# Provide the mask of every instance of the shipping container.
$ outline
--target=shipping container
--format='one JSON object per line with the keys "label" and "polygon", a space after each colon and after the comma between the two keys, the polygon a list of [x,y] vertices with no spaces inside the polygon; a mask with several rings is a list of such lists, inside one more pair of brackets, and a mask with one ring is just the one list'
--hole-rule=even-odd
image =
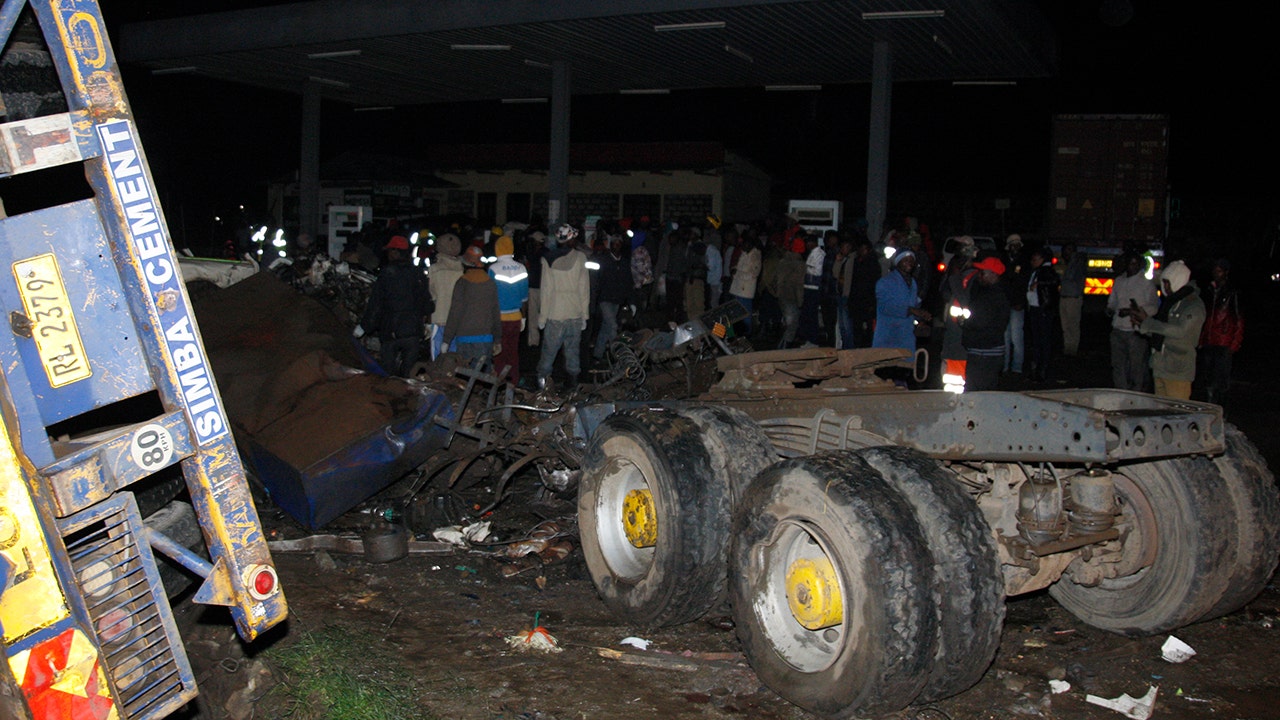
{"label": "shipping container", "polygon": [[1054,118],[1048,222],[1050,240],[1055,243],[1074,241],[1080,244],[1113,244],[1137,243],[1146,246],[1163,242],[1166,228],[1168,143],[1168,121],[1165,115],[1059,115]]}

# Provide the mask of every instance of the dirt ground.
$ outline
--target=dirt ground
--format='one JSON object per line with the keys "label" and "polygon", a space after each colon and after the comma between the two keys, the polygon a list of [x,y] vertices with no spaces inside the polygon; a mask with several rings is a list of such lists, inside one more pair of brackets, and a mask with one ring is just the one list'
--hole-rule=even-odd
{"label": "dirt ground", "polygon": [[[647,655],[671,662],[671,668],[636,666],[598,656],[596,647],[626,650],[618,641],[639,631],[616,623],[606,614],[580,564],[573,562],[548,570],[546,588],[539,590],[531,578],[503,579],[492,565],[461,556],[411,558],[382,567],[344,556],[318,562],[311,556],[289,554],[276,558],[293,609],[285,634],[273,640],[280,646],[303,634],[337,626],[378,652],[394,656],[413,680],[426,717],[486,720],[493,718],[805,718],[810,716],[764,688],[737,654],[733,633],[702,621],[643,636],[655,643]],[[1189,627],[1175,633],[1198,653],[1184,664],[1170,664],[1159,657],[1165,636],[1129,640],[1080,624],[1045,595],[1010,600],[1001,650],[994,665],[978,686],[952,699],[887,716],[893,718],[1119,718],[1119,713],[1085,703],[1087,693],[1110,698],[1126,693],[1138,698],[1157,685],[1156,717],[1175,719],[1218,718],[1275,719],[1280,701],[1279,593],[1273,585],[1246,610],[1214,622]],[[274,683],[290,681],[274,667],[272,646],[257,652],[254,660],[245,659],[229,625],[205,620],[187,633],[202,692],[203,718],[230,717],[228,700],[247,683],[259,661],[276,673],[256,690],[267,694]],[[530,626],[535,613],[563,646],[560,654],[515,653],[502,638]],[[287,697],[265,694],[252,718],[289,717]],[[1063,694],[1050,694],[1049,679],[1065,679],[1072,688]],[[679,662],[685,650],[716,659]],[[182,615],[199,613],[187,604]]]}
{"label": "dirt ground", "polygon": [[[488,720],[493,718],[556,719],[632,717],[689,718],[810,718],[762,685],[741,657],[733,631],[716,617],[648,634],[614,621],[596,596],[578,551],[559,563],[506,578],[494,558],[460,552],[413,556],[387,564],[372,564],[354,555],[278,553],[275,560],[292,611],[288,623],[249,649],[239,642],[223,613],[184,602],[175,607],[202,694],[180,717],[201,719],[368,717],[336,709],[319,710],[290,694],[307,672],[289,668],[284,656],[309,637],[335,637],[355,647],[351,671],[358,683],[375,684],[386,678],[410,695],[417,708],[402,716]],[[1137,639],[1121,638],[1082,624],[1042,593],[1010,600],[1001,649],[980,684],[956,697],[886,716],[902,720],[1038,717],[1109,720],[1123,715],[1085,702],[1086,695],[1140,697],[1157,686],[1154,717],[1175,720],[1209,718],[1263,719],[1280,717],[1280,596],[1274,579],[1261,596],[1241,612],[1174,632],[1198,654],[1180,665],[1163,661],[1160,649],[1168,635]],[[1280,388],[1267,380],[1266,355],[1241,353],[1226,414],[1259,446],[1272,468],[1280,468],[1280,442],[1275,437]],[[1106,386],[1105,330],[1086,335],[1083,359],[1061,363],[1058,386]],[[518,533],[541,517],[571,516],[571,503],[553,500],[500,514],[499,532]],[[559,641],[562,653],[517,653],[504,639],[532,626],[535,618]],[[298,537],[303,531],[268,504],[259,506],[265,524],[276,537]],[[335,525],[356,532],[371,514],[350,513]],[[648,653],[619,645],[631,635],[653,642]],[[1065,680],[1071,688],[1059,694],[1051,693],[1050,680]],[[601,657],[597,647],[625,652],[622,659]],[[1028,388],[1011,378],[1007,389]],[[1274,330],[1258,325],[1255,338]]]}

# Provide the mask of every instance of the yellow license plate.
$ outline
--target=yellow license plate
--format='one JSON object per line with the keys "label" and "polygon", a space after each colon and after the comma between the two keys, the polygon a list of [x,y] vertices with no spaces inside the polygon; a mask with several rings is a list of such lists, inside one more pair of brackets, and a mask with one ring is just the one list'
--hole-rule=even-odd
{"label": "yellow license plate", "polygon": [[14,263],[13,271],[30,325],[33,339],[51,387],[58,388],[90,377],[92,372],[54,254],[45,254]]}

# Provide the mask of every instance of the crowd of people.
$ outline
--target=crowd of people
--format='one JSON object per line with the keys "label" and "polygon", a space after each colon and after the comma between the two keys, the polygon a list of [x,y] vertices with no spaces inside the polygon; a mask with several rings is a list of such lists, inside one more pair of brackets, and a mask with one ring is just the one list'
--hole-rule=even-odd
{"label": "crowd of people", "polygon": [[[944,388],[955,391],[993,390],[1015,375],[1030,383],[1049,383],[1062,359],[1079,355],[1086,280],[1086,256],[1068,243],[1057,257],[1052,247],[1009,235],[1001,246],[979,250],[970,237],[959,237],[954,254],[942,258],[926,225],[910,217],[875,241],[867,237],[865,223],[813,233],[786,215],[745,224],[726,223],[713,215],[695,220],[655,221],[648,217],[598,220],[588,227],[510,224],[481,230],[457,225],[412,251],[404,235],[393,232],[379,247],[354,249],[353,260],[378,249],[381,268],[360,329],[378,333],[385,366],[402,375],[421,357],[451,351],[505,370],[510,381],[521,383],[521,359],[537,373],[523,384],[544,388],[556,374],[573,387],[585,368],[606,363],[609,346],[623,327],[677,325],[733,300],[747,313],[732,329],[759,349],[805,347],[931,349]],[[1154,274],[1146,257],[1134,251],[1118,258],[1113,290],[1107,300],[1113,387],[1187,399],[1197,378],[1207,400],[1222,403],[1230,380],[1231,358],[1243,340],[1243,318],[1226,259],[1216,261],[1208,287],[1201,292],[1185,262],[1173,261]]]}

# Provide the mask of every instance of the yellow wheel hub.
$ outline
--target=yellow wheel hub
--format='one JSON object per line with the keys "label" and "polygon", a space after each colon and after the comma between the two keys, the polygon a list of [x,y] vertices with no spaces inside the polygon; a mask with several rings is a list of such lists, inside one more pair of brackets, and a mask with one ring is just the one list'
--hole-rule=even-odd
{"label": "yellow wheel hub", "polygon": [[809,630],[817,630],[841,624],[843,620],[843,601],[835,569],[828,558],[798,559],[788,568],[786,579],[788,605],[792,614],[798,623]]}
{"label": "yellow wheel hub", "polygon": [[637,489],[629,491],[623,500],[622,520],[626,537],[633,546],[639,548],[656,546],[658,529],[655,509],[651,492],[647,489]]}

